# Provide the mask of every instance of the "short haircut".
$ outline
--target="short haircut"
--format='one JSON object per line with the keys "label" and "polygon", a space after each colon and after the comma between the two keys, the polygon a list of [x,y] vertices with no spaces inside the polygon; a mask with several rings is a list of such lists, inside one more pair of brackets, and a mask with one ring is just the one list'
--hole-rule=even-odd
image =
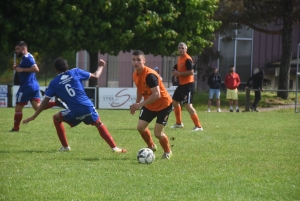
{"label": "short haircut", "polygon": [[144,57],[145,56],[143,51],[139,50],[135,50],[132,55],[137,56],[143,56]]}
{"label": "short haircut", "polygon": [[234,65],[230,65],[229,68],[233,68],[231,67],[235,68]]}
{"label": "short haircut", "polygon": [[56,70],[60,72],[64,72],[68,70],[68,66],[67,62],[64,58],[61,57],[57,58],[54,62],[54,66]]}
{"label": "short haircut", "polygon": [[15,46],[27,47],[27,45],[25,41],[21,41],[17,42]]}
{"label": "short haircut", "polygon": [[186,50],[187,49],[187,45],[183,42],[181,42],[177,45],[179,46],[183,46]]}

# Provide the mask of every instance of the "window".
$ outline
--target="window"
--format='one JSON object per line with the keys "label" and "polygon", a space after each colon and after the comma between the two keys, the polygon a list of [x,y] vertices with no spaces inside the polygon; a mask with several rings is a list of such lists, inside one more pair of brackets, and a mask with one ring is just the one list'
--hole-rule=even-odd
{"label": "window", "polygon": [[241,27],[243,28],[234,30],[235,36],[230,40],[226,37],[222,35],[219,36],[219,43],[218,49],[223,59],[218,61],[219,71],[223,79],[228,72],[230,64],[235,66],[235,70],[239,75],[241,79],[241,82],[246,82],[251,74],[252,70],[252,60],[253,38],[253,30],[246,27]]}

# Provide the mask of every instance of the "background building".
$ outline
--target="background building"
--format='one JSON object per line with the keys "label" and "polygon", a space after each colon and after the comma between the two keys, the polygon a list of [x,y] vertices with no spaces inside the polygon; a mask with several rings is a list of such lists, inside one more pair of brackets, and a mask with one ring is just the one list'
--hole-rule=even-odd
{"label": "background building", "polygon": [[[225,78],[229,66],[233,64],[236,68],[236,71],[240,76],[242,83],[245,83],[252,74],[252,69],[259,68],[265,71],[265,80],[269,87],[275,89],[277,88],[278,80],[278,73],[281,56],[281,35],[272,35],[259,32],[247,27],[244,27],[233,31],[235,32],[234,37],[229,38],[221,34],[217,34],[214,43],[215,48],[219,51],[223,58],[222,60],[214,61],[211,62],[212,67],[218,67],[222,78]],[[118,56],[107,55],[99,55],[99,59],[101,58],[107,61],[107,68],[105,68],[102,76],[98,83],[98,87],[133,87],[132,77],[133,69],[131,63],[131,58],[132,52],[126,53],[120,52]],[[156,66],[160,67],[160,72],[166,87],[172,87],[171,76],[171,71],[176,61],[176,57],[170,57],[146,55],[146,66],[153,68]],[[297,47],[300,42],[300,25],[294,26],[293,39],[292,61],[290,75],[290,89],[295,89],[297,53]],[[89,57],[85,50],[77,53],[76,65],[81,68],[88,70],[89,62]],[[206,81],[199,80],[195,74],[197,90],[199,91],[208,89]],[[279,29],[274,25],[270,25],[269,29]]]}

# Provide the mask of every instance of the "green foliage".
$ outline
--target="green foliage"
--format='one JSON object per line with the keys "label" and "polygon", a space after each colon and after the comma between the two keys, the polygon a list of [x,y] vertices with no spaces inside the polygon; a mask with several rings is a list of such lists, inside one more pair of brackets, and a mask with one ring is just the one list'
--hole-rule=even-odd
{"label": "green foliage", "polygon": [[[65,153],[58,152],[60,145],[52,120],[53,113],[58,113],[59,109],[50,109],[45,111],[34,121],[26,125],[22,125],[20,133],[13,133],[7,132],[13,124],[14,108],[5,109],[2,108],[0,114],[0,163],[0,200],[10,201],[27,200],[120,200],[128,201],[151,200],[163,201],[200,200],[206,201],[225,200],[297,200],[300,195],[299,187],[300,183],[299,168],[300,160],[299,131],[299,115],[290,110],[282,112],[246,113],[208,113],[197,111],[204,128],[204,132],[192,132],[193,123],[186,111],[182,112],[185,129],[173,130],[168,127],[175,122],[174,114],[170,114],[169,123],[165,130],[166,135],[175,139],[170,141],[173,146],[173,157],[167,161],[161,160],[162,150],[157,139],[153,139],[159,148],[156,153],[156,160],[150,165],[137,164],[136,154],[139,149],[146,146],[136,129],[138,115],[131,116],[128,110],[99,110],[102,120],[112,134],[118,146],[128,149],[128,153],[120,155],[113,154],[110,148],[99,135],[94,127],[82,124],[72,129],[65,124],[68,138],[72,151]],[[33,109],[24,109],[24,119],[33,113]],[[154,122],[149,126],[153,136]]]}
{"label": "green foliage", "polygon": [[[230,37],[236,37],[232,30],[238,28],[241,24],[249,27],[257,31],[272,35],[281,34],[281,46],[282,50],[278,87],[281,91],[277,92],[277,96],[287,100],[289,93],[283,90],[289,90],[289,76],[291,63],[292,47],[293,29],[294,25],[299,24],[300,18],[300,2],[293,0],[279,0],[275,1],[263,0],[249,0],[239,1],[221,0],[219,8],[216,14],[216,19],[222,20],[222,25],[220,31],[221,32],[229,33]],[[275,25],[275,30],[270,29],[270,25]]]}
{"label": "green foliage", "polygon": [[49,52],[61,52],[70,50],[74,51],[84,49],[90,52],[97,52],[99,49],[101,53],[117,54],[121,51],[128,51],[134,49],[141,49],[148,53],[164,55],[169,55],[177,48],[173,48],[182,40],[188,44],[190,53],[199,53],[205,47],[211,44],[211,40],[214,32],[218,27],[220,22],[213,19],[214,12],[217,8],[218,0],[213,0],[209,1],[195,0],[186,1],[182,0],[154,1],[126,0],[128,1],[110,0],[111,1],[98,0],[94,1],[68,0],[48,1],[44,0],[24,1],[17,0],[13,2],[6,0],[1,1],[0,20],[0,28],[3,32],[0,37],[1,44],[5,51],[8,51],[16,41],[25,40],[34,51]]}

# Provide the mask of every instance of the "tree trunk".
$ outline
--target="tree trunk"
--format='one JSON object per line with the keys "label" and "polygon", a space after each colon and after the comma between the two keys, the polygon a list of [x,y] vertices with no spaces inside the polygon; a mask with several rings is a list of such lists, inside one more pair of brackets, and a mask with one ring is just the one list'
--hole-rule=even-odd
{"label": "tree trunk", "polygon": [[[90,72],[93,73],[97,70],[98,66],[98,52],[89,52],[90,60]],[[95,87],[97,85],[97,81],[99,80],[95,79],[90,79],[89,82],[89,87]]]}
{"label": "tree trunk", "polygon": [[[291,1],[286,1],[284,7],[285,7],[285,11],[283,19],[282,40],[282,53],[280,67],[278,86],[278,90],[289,90],[289,83],[290,71],[292,52],[292,43],[293,23],[292,15],[293,7]],[[287,99],[289,94],[287,91],[277,91],[277,96],[283,99]]]}

